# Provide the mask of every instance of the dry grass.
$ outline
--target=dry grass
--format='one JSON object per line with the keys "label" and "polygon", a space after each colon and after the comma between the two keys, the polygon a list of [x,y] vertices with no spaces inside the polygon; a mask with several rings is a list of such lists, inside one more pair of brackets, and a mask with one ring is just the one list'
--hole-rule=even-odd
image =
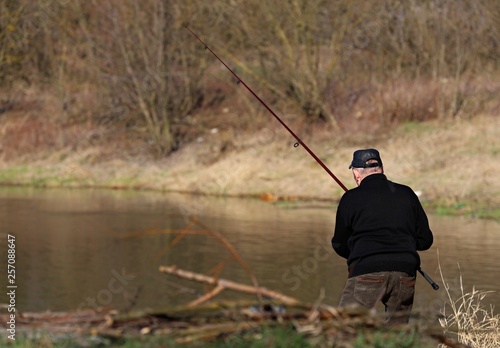
{"label": "dry grass", "polygon": [[[42,156],[33,156],[37,161],[10,161],[2,160],[2,182],[63,186],[69,183],[73,186],[101,186],[191,192],[220,195],[260,195],[265,193],[277,197],[290,197],[334,200],[339,199],[343,191],[304,149],[293,147],[293,139],[271,119],[267,131],[251,134],[242,134],[233,140],[234,148],[224,151],[220,146],[223,134],[207,132],[200,141],[189,144],[167,158],[155,161],[148,156],[130,156],[117,151],[108,158],[101,154],[116,150],[104,141],[93,140],[85,147],[87,138],[71,140],[81,145],[74,150],[67,148]],[[475,204],[492,208],[500,206],[500,183],[492,173],[498,171],[500,150],[500,118],[492,116],[478,116],[470,120],[432,121],[421,123],[408,123],[388,132],[386,136],[375,139],[347,137],[325,130],[331,136],[306,136],[301,138],[348,188],[354,187],[351,174],[347,168],[352,156],[352,152],[358,148],[375,147],[381,151],[387,176],[392,180],[405,184],[422,193],[421,199],[426,202],[449,207],[460,206],[463,213]],[[47,177],[53,178],[48,183]]]}
{"label": "dry grass", "polygon": [[396,180],[404,181],[425,194],[425,199],[435,200],[439,199],[445,203],[452,204],[478,198],[485,200],[499,200],[500,183],[489,174],[496,171],[498,162],[494,159],[500,154],[500,119],[496,116],[491,117],[478,117],[471,121],[459,120],[451,122],[430,122],[413,125],[414,129],[410,129],[395,136],[392,141],[381,149],[387,159],[385,163],[389,173]]}
{"label": "dry grass", "polygon": [[477,290],[473,287],[471,291],[466,291],[463,286],[461,275],[459,289],[450,286],[445,280],[440,266],[439,268],[442,281],[445,286],[448,302],[444,306],[441,312],[442,316],[439,321],[445,332],[455,335],[460,343],[465,344],[473,348],[486,347],[496,347],[500,346],[500,315],[494,313],[494,308],[484,308],[482,302],[489,292]]}
{"label": "dry grass", "polygon": [[[281,197],[337,201],[344,192],[304,149],[292,147],[295,140],[267,111],[257,107],[253,110],[247,105],[259,105],[252,99],[244,105],[237,105],[234,97],[226,107],[207,109],[187,120],[185,132],[190,134],[178,151],[165,158],[153,158],[141,134],[125,125],[95,120],[87,117],[66,117],[62,100],[56,99],[53,90],[38,94],[35,89],[18,87],[12,109],[3,113],[0,126],[0,179],[1,183],[47,186],[89,186],[194,192],[202,194]],[[478,206],[487,210],[477,215],[500,218],[500,182],[493,173],[499,170],[500,142],[500,119],[496,99],[483,115],[474,109],[473,116],[463,112],[454,118],[423,121],[417,116],[429,110],[429,92],[422,87],[426,79],[410,83],[402,81],[394,86],[379,86],[387,92],[380,96],[383,102],[377,101],[376,91],[367,92],[367,96],[360,99],[346,115],[340,131],[321,123],[312,124],[299,117],[296,109],[274,109],[295,132],[348,188],[354,187],[351,173],[347,168],[353,153],[357,148],[376,147],[381,151],[387,176],[392,180],[405,184],[422,193],[421,199],[438,207],[459,207],[458,214],[476,214]],[[87,101],[84,105],[93,105],[83,88],[75,98]],[[404,117],[386,126],[382,126],[391,113]],[[487,83],[488,95],[496,95],[500,85]],[[404,116],[406,111],[415,115],[415,120]],[[73,113],[86,110],[80,104]],[[478,91],[477,102],[484,99]]]}

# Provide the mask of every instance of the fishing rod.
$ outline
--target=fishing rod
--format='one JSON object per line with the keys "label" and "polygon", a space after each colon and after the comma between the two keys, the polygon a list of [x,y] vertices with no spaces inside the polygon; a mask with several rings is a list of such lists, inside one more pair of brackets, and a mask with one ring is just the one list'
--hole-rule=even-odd
{"label": "fishing rod", "polygon": [[[186,25],[185,27],[210,53],[226,67],[237,80],[237,84],[241,84],[264,106],[277,120],[297,141],[294,145],[294,147],[302,146],[316,161],[337,183],[346,193],[348,190],[347,188],[316,155],[288,126],[245,82],[210,48],[208,46],[203,40]],[[431,285],[435,291],[440,288],[439,287],[419,266],[418,270]]]}
{"label": "fishing rod", "polygon": [[297,141],[294,145],[294,147],[302,146],[316,161],[337,183],[345,191],[349,191],[343,184],[330,170],[315,154],[285,123],[255,92],[225,63],[222,59],[218,57],[216,53],[205,44],[190,28],[186,26],[186,29],[197,39],[205,46],[205,49],[209,50],[237,79],[237,84],[241,84],[263,105],[279,122]]}

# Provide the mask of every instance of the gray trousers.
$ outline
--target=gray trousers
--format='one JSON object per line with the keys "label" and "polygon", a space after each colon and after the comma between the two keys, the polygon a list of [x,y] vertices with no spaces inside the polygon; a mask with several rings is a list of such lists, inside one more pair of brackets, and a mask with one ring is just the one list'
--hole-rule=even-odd
{"label": "gray trousers", "polygon": [[353,305],[359,305],[370,309],[375,307],[379,301],[384,304],[386,313],[394,314],[388,318],[388,322],[392,324],[401,324],[408,323],[414,298],[416,277],[403,272],[375,272],[349,278],[342,293],[339,305],[341,307],[345,307]]}

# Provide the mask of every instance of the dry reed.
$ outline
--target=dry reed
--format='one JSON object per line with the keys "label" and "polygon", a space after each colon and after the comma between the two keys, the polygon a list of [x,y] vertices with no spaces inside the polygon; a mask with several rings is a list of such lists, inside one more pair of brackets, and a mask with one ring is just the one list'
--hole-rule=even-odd
{"label": "dry reed", "polygon": [[445,332],[455,335],[460,343],[465,344],[473,348],[486,347],[496,347],[500,346],[500,315],[494,313],[494,307],[485,308],[483,299],[492,291],[486,291],[476,290],[474,286],[471,291],[465,291],[463,284],[462,277],[460,274],[459,289],[453,288],[445,281],[440,264],[439,269],[442,281],[446,292],[448,303],[444,304],[439,321],[441,326]]}

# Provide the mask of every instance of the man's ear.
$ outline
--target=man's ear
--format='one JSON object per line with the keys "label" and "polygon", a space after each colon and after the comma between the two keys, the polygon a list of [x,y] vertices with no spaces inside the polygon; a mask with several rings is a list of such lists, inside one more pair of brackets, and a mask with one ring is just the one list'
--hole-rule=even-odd
{"label": "man's ear", "polygon": [[359,187],[359,185],[361,181],[361,176],[360,172],[356,169],[354,169],[353,171],[353,175],[356,183]]}

